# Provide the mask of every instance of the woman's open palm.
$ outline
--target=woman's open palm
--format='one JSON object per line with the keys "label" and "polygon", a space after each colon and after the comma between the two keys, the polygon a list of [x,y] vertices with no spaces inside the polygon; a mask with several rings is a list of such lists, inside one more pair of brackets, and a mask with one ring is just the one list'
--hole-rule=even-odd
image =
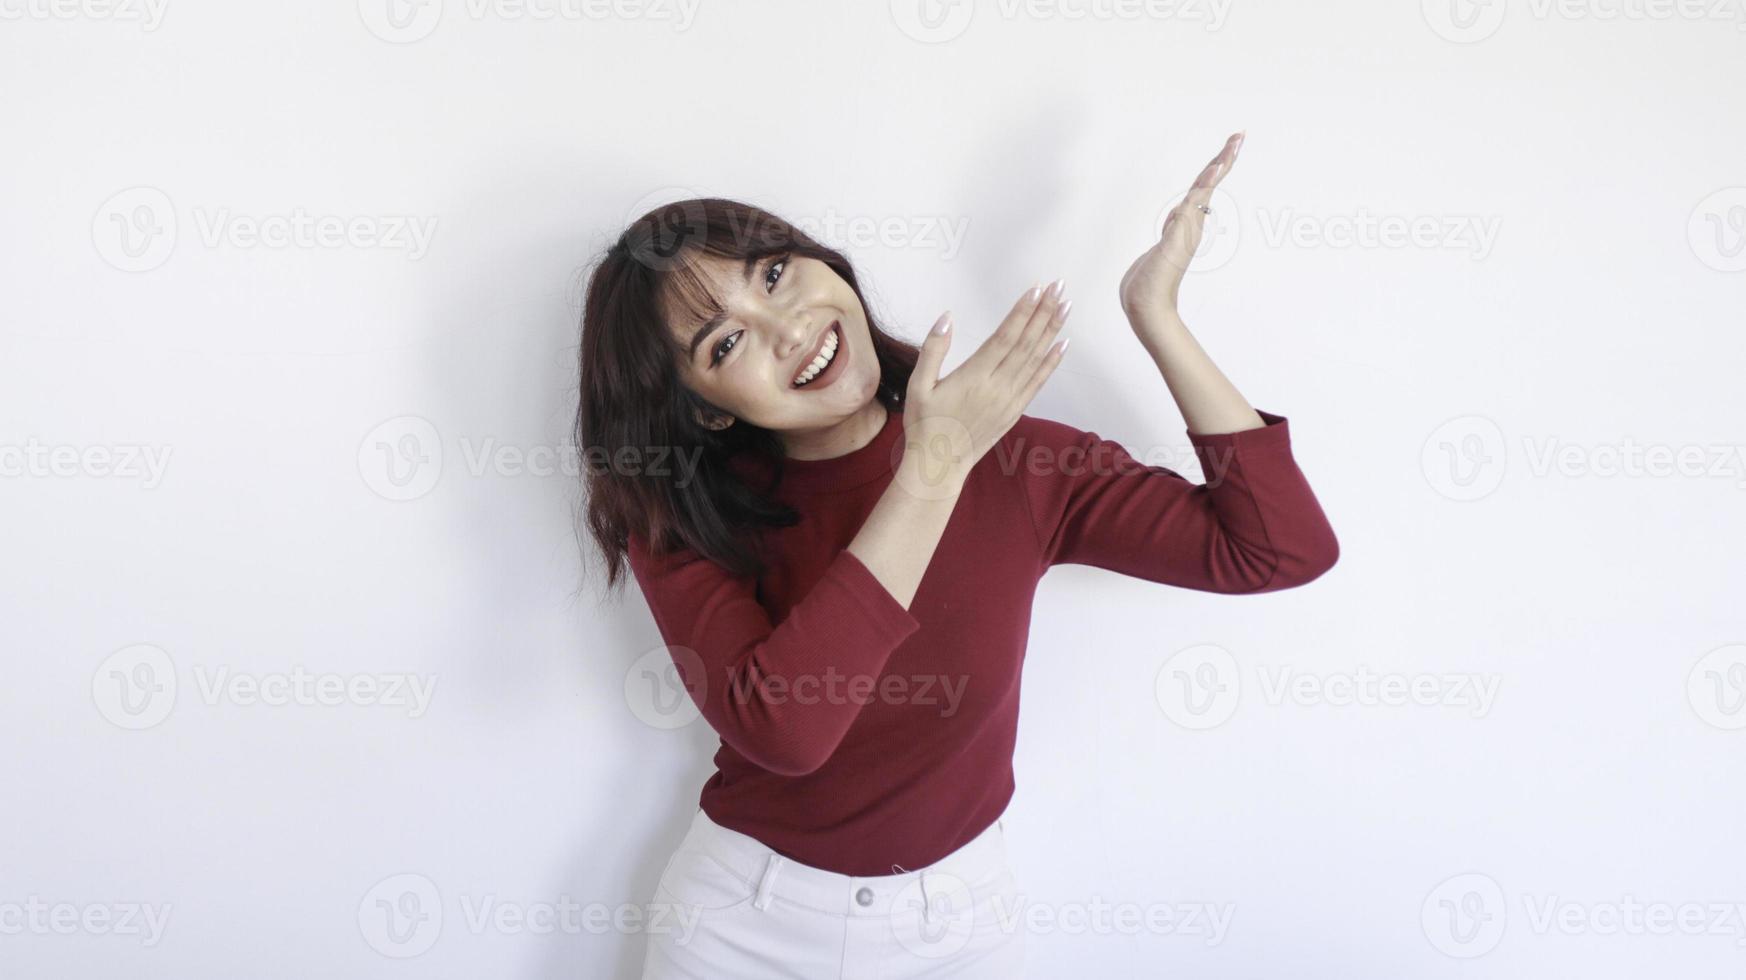
{"label": "woman's open palm", "polygon": [[1230,169],[1242,144],[1243,132],[1232,135],[1219,152],[1199,174],[1181,202],[1169,212],[1157,241],[1130,266],[1119,284],[1122,309],[1131,319],[1175,312],[1181,282],[1189,263],[1201,245],[1204,223],[1214,190]]}
{"label": "woman's open palm", "polygon": [[977,461],[1010,430],[1061,359],[1066,344],[1052,345],[1072,305],[1061,300],[1064,287],[1058,282],[1049,288],[1034,287],[1021,297],[996,330],[974,353],[942,380],[938,374],[952,336],[930,329],[910,379],[904,409],[906,485],[921,496],[935,496],[956,491]]}

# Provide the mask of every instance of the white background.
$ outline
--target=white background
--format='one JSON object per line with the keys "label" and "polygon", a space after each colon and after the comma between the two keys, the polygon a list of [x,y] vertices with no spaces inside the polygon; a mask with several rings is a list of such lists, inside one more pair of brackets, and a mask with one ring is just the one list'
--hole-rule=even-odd
{"label": "white background", "polygon": [[[1243,598],[1190,593],[1077,566],[1049,573],[1036,600],[1008,838],[1034,913],[1033,976],[1738,978],[1746,968],[1746,631],[1742,309],[1746,309],[1746,20],[1736,6],[1244,2],[1163,8],[977,2],[953,7],[800,2],[558,9],[430,0],[392,20],[385,0],[278,5],[175,0],[158,7],[0,0],[4,180],[0,180],[0,541],[5,663],[0,698],[0,975],[23,977],[633,977],[645,936],[578,917],[540,933],[501,916],[566,902],[610,908],[642,904],[691,816],[716,740],[701,720],[669,731],[639,698],[638,660],[662,642],[636,589],[604,601],[571,531],[572,478],[517,469],[564,446],[574,401],[579,276],[628,219],[662,197],[719,193],[813,224],[862,269],[875,316],[913,339],[945,308],[956,311],[955,365],[1026,286],[1064,275],[1076,303],[1073,350],[1031,407],[1196,476],[1178,410],[1117,309],[1115,284],[1164,211],[1231,131],[1249,131],[1183,300],[1190,328],[1253,404],[1291,419],[1295,451],[1343,545],[1338,567],[1303,589]],[[1229,928],[1128,931],[1072,918],[1095,902],[1136,912],[1214,906]],[[357,686],[336,705],[250,696],[298,673],[337,684],[420,677],[429,702]],[[1336,703],[1343,679],[1426,684],[1439,704]],[[338,220],[338,240],[256,238],[297,218]],[[1171,698],[1184,678],[1214,678],[1226,693],[1198,712]],[[169,916],[155,935],[115,925],[144,905]],[[389,933],[380,900],[425,917]],[[1332,692],[1276,695],[1281,676]]]}

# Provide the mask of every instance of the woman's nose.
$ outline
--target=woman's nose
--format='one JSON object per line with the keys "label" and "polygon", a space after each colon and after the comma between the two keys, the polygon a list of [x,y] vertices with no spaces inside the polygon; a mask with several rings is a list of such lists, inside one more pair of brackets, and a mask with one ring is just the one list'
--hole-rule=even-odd
{"label": "woman's nose", "polygon": [[782,323],[779,330],[778,352],[784,356],[791,356],[810,339],[810,327],[803,317],[796,315],[789,315]]}

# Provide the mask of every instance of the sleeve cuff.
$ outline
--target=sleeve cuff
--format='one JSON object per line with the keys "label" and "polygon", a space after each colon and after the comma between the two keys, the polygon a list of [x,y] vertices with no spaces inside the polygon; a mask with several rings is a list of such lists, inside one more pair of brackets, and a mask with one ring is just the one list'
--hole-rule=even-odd
{"label": "sleeve cuff", "polygon": [[868,623],[876,632],[876,636],[887,640],[893,644],[900,642],[919,629],[920,625],[907,608],[900,603],[854,553],[844,548],[830,571],[836,574],[849,593],[865,612]]}
{"label": "sleeve cuff", "polygon": [[1289,449],[1290,443],[1289,423],[1286,417],[1257,408],[1256,412],[1262,419],[1264,424],[1259,427],[1234,432],[1213,434],[1199,434],[1186,430],[1191,445],[1198,449],[1231,449],[1243,452],[1276,449]]}

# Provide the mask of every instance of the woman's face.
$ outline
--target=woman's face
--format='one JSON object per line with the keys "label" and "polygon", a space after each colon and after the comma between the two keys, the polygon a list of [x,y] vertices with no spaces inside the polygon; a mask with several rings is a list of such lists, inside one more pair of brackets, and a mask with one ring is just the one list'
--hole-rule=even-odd
{"label": "woman's face", "polygon": [[824,262],[809,257],[780,254],[757,259],[748,270],[739,260],[700,255],[694,265],[724,307],[710,322],[688,314],[670,325],[681,342],[681,379],[692,391],[737,419],[780,433],[792,456],[830,455],[831,431],[847,422],[858,425],[872,404],[881,377],[863,307],[848,283]]}

